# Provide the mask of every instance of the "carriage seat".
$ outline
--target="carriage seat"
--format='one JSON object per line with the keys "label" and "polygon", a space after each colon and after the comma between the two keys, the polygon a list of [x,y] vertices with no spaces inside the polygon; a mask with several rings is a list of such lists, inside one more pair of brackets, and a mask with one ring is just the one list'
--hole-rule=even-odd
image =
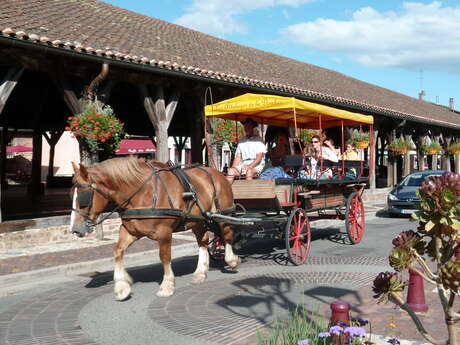
{"label": "carriage seat", "polygon": [[304,159],[303,155],[298,154],[296,155],[287,155],[282,158],[282,163],[284,168],[289,168],[295,170],[297,170],[304,167]]}

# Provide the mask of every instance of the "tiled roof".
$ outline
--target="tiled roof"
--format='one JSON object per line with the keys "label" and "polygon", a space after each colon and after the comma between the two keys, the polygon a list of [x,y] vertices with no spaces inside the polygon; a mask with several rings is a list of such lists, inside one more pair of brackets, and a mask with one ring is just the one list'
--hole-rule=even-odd
{"label": "tiled roof", "polygon": [[183,74],[222,80],[241,85],[255,86],[265,89],[267,93],[278,91],[290,93],[295,96],[305,97],[327,103],[333,103],[367,112],[452,127],[460,129],[460,114],[447,108],[400,94],[387,89],[360,81],[337,72],[270,53],[236,44],[170,23],[136,13],[94,0],[2,0],[0,4],[0,45],[4,39],[18,39],[40,45],[54,46],[67,50],[73,50],[95,56],[145,65],[155,69],[173,70]]}

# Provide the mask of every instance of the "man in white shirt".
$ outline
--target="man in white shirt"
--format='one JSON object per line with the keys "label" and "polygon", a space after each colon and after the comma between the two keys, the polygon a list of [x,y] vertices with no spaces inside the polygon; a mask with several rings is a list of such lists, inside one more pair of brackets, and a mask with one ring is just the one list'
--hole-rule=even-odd
{"label": "man in white shirt", "polygon": [[266,152],[266,147],[261,137],[256,135],[255,130],[258,125],[256,121],[250,118],[243,120],[243,124],[246,136],[239,141],[235,154],[235,157],[231,167],[228,170],[227,179],[231,182],[234,180],[235,176],[244,176],[249,180],[259,175],[263,168],[265,163],[264,156]]}

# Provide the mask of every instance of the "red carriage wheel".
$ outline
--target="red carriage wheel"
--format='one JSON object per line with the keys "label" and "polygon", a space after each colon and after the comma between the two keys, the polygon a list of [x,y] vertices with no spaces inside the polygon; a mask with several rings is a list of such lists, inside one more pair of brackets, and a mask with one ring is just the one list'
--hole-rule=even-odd
{"label": "red carriage wheel", "polygon": [[349,196],[347,200],[347,204],[346,208],[345,219],[346,230],[349,238],[352,244],[356,244],[360,242],[364,234],[365,226],[364,205],[360,196],[357,192],[352,192]]}
{"label": "red carriage wheel", "polygon": [[304,264],[308,257],[310,248],[311,238],[311,232],[308,217],[305,210],[299,208],[293,210],[290,214],[285,229],[285,235],[287,255],[290,261],[295,265]]}

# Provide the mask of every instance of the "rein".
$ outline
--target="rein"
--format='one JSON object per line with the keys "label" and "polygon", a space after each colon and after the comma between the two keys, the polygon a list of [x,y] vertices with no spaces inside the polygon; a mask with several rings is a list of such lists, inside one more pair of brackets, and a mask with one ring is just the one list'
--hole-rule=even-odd
{"label": "rein", "polygon": [[[84,218],[87,225],[94,227],[100,224],[107,219],[117,212],[129,203],[135,195],[141,191],[142,189],[149,181],[158,171],[155,167],[151,166],[152,170],[151,174],[146,178],[143,182],[126,200],[119,204],[106,215],[96,222],[91,219],[89,215],[90,210],[92,205],[92,194],[90,198],[89,209],[86,213],[72,207],[72,210],[79,214]],[[73,186],[76,187],[87,188],[91,189],[91,192],[97,192],[103,196],[106,199],[110,201],[114,201],[112,197],[107,193],[97,187],[95,183],[91,181],[93,183],[87,184],[77,184]]]}

